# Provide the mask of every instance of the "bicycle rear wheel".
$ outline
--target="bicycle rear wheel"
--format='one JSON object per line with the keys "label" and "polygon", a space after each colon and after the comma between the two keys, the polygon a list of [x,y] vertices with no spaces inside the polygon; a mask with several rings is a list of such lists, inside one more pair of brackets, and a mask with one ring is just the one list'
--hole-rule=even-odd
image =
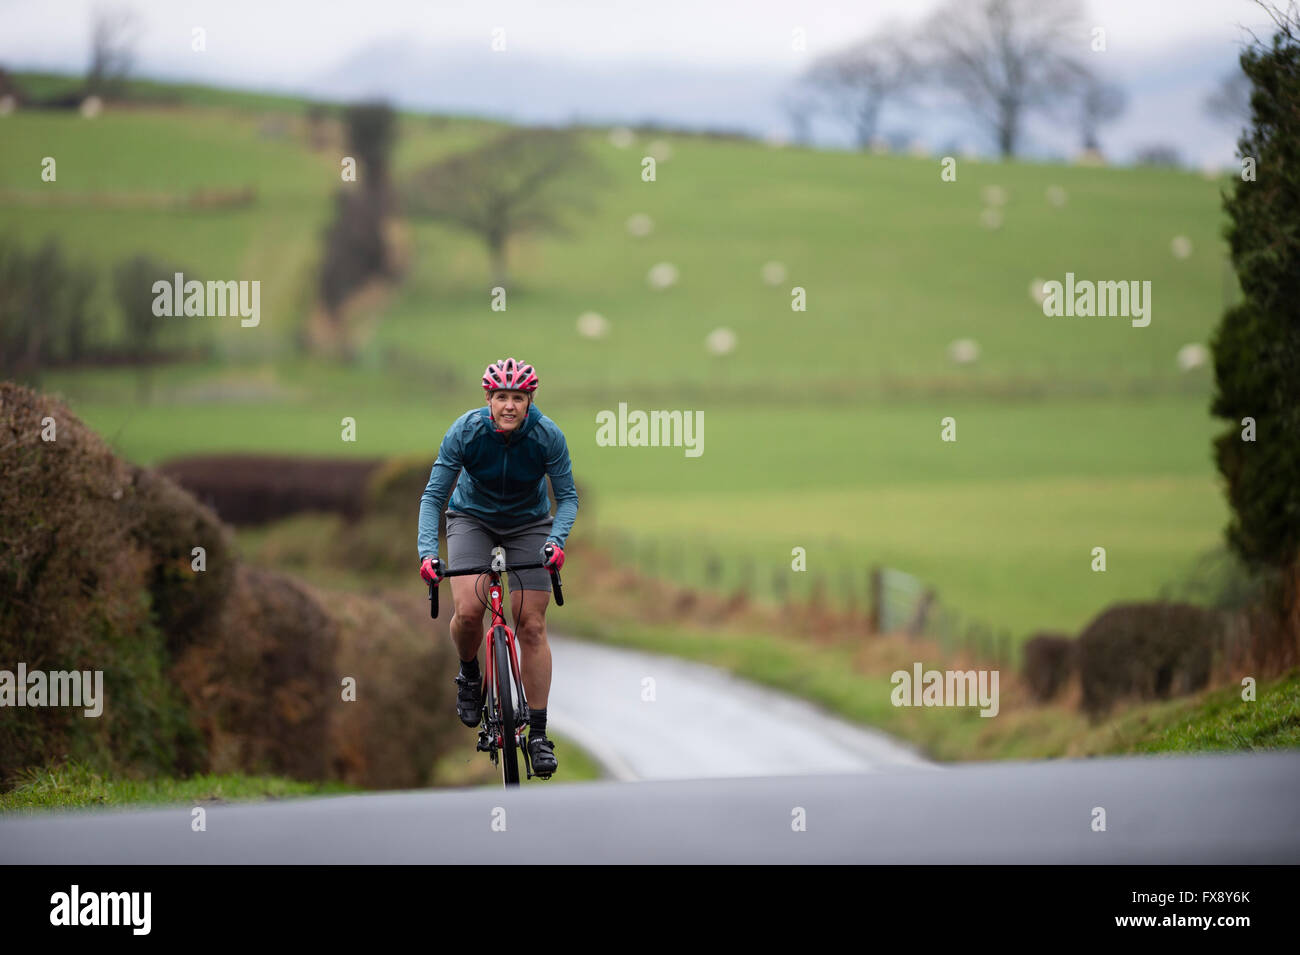
{"label": "bicycle rear wheel", "polygon": [[516,744],[516,715],[513,697],[511,660],[506,635],[503,627],[498,626],[493,630],[494,676],[499,711],[498,717],[502,735],[501,758],[504,785],[519,785],[518,752]]}

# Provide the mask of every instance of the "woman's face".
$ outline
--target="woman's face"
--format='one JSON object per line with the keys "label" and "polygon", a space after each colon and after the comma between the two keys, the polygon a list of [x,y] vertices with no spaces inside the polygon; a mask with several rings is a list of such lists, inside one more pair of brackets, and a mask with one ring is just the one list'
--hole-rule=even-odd
{"label": "woman's face", "polygon": [[493,392],[487,400],[496,426],[503,431],[508,432],[515,430],[519,426],[527,412],[531,396],[522,391],[499,391]]}

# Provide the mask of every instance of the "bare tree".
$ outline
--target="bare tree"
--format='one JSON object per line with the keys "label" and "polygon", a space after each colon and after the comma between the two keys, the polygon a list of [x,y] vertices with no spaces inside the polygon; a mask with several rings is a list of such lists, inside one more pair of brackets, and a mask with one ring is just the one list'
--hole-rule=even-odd
{"label": "bare tree", "polygon": [[867,147],[875,136],[880,110],[886,101],[900,92],[917,75],[917,64],[906,48],[906,38],[903,26],[892,24],[838,52],[827,54],[813,63],[805,77],[805,82],[822,93],[853,127],[858,147]]}
{"label": "bare tree", "polygon": [[582,147],[577,135],[573,131],[544,128],[516,129],[471,152],[458,154],[418,171],[409,182],[405,194],[410,214],[448,222],[478,235],[485,242],[492,265],[494,284],[504,287],[507,282],[506,244],[510,236],[528,231],[569,233],[562,210],[591,206],[591,186],[604,179],[604,171]]}
{"label": "bare tree", "polygon": [[1117,118],[1122,114],[1127,106],[1127,95],[1121,87],[1092,78],[1084,84],[1079,101],[1078,112],[1084,149],[1091,151],[1099,151],[1098,130],[1099,126]]}
{"label": "bare tree", "polygon": [[930,66],[938,83],[955,91],[991,128],[1003,158],[1015,156],[1027,111],[1056,109],[1082,88],[1089,75],[1080,55],[1087,47],[1078,0],[949,0],[931,16],[925,31],[928,41]]}
{"label": "bare tree", "polygon": [[134,62],[134,50],[141,22],[133,9],[124,7],[98,7],[93,16],[92,28],[91,59],[85,82],[85,92],[89,95],[98,95],[105,98],[116,97],[122,93],[126,78]]}
{"label": "bare tree", "polygon": [[812,140],[811,129],[812,119],[820,109],[816,95],[809,90],[800,82],[784,93],[778,98],[778,105],[789,121],[795,142],[801,145],[810,145]]}
{"label": "bare tree", "polygon": [[1251,87],[1250,80],[1240,68],[1236,68],[1222,78],[1218,86],[1207,95],[1203,104],[1204,112],[1213,119],[1242,124],[1246,123],[1250,117],[1250,101]]}

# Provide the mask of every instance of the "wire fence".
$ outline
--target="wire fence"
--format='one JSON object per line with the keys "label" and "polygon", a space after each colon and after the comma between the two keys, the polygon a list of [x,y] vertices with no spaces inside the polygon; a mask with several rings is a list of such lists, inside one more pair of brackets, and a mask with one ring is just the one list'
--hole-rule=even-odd
{"label": "wire fence", "polygon": [[688,539],[613,531],[600,535],[598,543],[616,555],[618,562],[646,575],[666,579],[683,586],[721,594],[744,592],[750,599],[792,608],[816,607],[861,620],[863,632],[873,635],[892,633],[933,640],[946,651],[1009,666],[1019,664],[1019,646],[1010,631],[942,604],[935,591],[914,575],[888,566],[853,564],[848,558],[836,555],[834,570],[794,570],[791,560],[759,561],[750,554],[716,545],[705,537]]}

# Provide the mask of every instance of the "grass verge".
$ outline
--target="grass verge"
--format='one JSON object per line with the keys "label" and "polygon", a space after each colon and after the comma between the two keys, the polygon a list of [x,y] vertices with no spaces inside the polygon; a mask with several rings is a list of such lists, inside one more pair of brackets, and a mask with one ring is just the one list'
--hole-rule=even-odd
{"label": "grass verge", "polygon": [[152,806],[214,804],[361,792],[361,788],[338,782],[325,783],[303,782],[280,777],[237,774],[205,774],[183,779],[160,777],[139,780],[105,777],[78,762],[28,771],[26,778],[10,792],[0,794],[0,811],[15,812],[55,809],[77,809],[122,806]]}
{"label": "grass verge", "polygon": [[[365,788],[342,783],[302,782],[281,777],[234,774],[204,774],[185,779],[162,777],[141,780],[107,777],[77,762],[30,771],[24,780],[10,792],[0,794],[0,812],[33,813],[43,810],[220,804],[366,792]],[[437,788],[501,787],[499,773],[484,754],[474,752],[472,734],[467,732],[465,751],[449,754],[436,765],[434,776]],[[592,781],[606,778],[601,766],[574,742],[561,734],[547,733],[555,743],[561,766],[553,779],[568,782]],[[543,786],[546,781],[535,779],[523,781],[522,786]]]}
{"label": "grass verge", "polygon": [[[433,783],[440,788],[455,787],[498,788],[502,786],[499,768],[493,765],[486,754],[474,750],[474,733],[467,728],[464,749],[447,755],[434,766]],[[544,786],[549,783],[593,781],[607,778],[601,766],[584,750],[568,737],[548,730],[547,735],[555,745],[556,757],[559,767],[551,780],[521,779],[521,786],[528,787]],[[520,772],[523,777],[524,771],[521,755],[520,760]]]}
{"label": "grass verge", "polygon": [[1300,668],[1295,668],[1277,679],[1257,686],[1257,699],[1252,702],[1243,701],[1241,687],[1229,686],[1186,700],[1177,700],[1124,714],[1113,726],[1114,744],[1124,751],[1148,753],[1199,751],[1250,751],[1300,746]]}

